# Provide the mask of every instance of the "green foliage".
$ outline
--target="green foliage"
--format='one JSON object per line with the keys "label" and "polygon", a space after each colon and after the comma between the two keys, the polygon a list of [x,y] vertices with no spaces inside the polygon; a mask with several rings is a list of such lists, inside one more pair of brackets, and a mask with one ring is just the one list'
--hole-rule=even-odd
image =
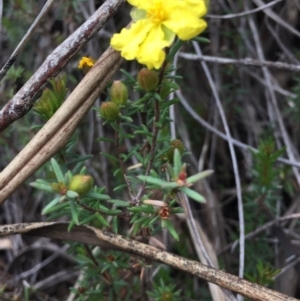
{"label": "green foliage", "polygon": [[261,260],[258,260],[258,264],[257,262],[255,273],[252,275],[245,275],[247,279],[251,281],[259,284],[263,286],[267,286],[273,283],[274,282],[273,277],[274,277],[281,271],[278,269],[274,269],[270,264],[269,262],[265,263]]}
{"label": "green foliage", "polygon": [[[276,160],[284,151],[284,149],[275,151],[275,141],[271,138],[263,140],[261,140],[257,153],[253,153],[254,164],[252,169],[253,173],[253,177],[249,192],[245,196],[245,203],[244,207],[245,211],[245,223],[246,233],[253,231],[259,226],[270,220],[276,213],[276,201],[278,201],[281,185],[280,186],[282,169],[278,167]],[[253,264],[246,265],[245,270],[248,279],[252,280],[255,282],[259,281],[263,285],[267,285],[272,283],[272,279],[271,273],[267,272],[272,270],[268,264],[273,261],[274,256],[272,246],[264,239],[256,238],[255,240],[246,240],[246,247],[245,251],[246,255],[246,262],[252,262]]]}
{"label": "green foliage", "polygon": [[[186,166],[181,160],[184,153],[184,147],[181,141],[177,140],[171,141],[169,133],[164,130],[170,121],[168,116],[169,106],[177,102],[177,99],[165,100],[167,95],[179,87],[173,81],[179,77],[170,74],[174,69],[170,64],[162,69],[159,74],[154,73],[155,83],[150,88],[141,88],[141,84],[124,70],[125,80],[121,82],[116,81],[110,91],[110,97],[120,97],[126,87],[125,95],[126,101],[122,100],[122,104],[117,106],[118,112],[112,117],[112,112],[106,112],[102,107],[110,102],[102,102],[99,118],[105,118],[105,123],[114,133],[114,139],[100,136],[99,141],[106,143],[113,143],[115,152],[102,152],[101,154],[115,168],[112,172],[120,184],[115,184],[112,190],[114,194],[106,195],[106,187],[92,186],[93,179],[86,175],[86,168],[82,167],[82,163],[86,158],[80,156],[76,158],[71,155],[71,150],[77,140],[73,139],[57,158],[52,158],[46,168],[51,177],[47,179],[38,179],[30,185],[42,191],[51,198],[45,205],[43,212],[50,220],[63,217],[69,220],[69,232],[76,225],[88,225],[98,228],[105,228],[116,233],[129,235],[123,230],[131,226],[130,237],[142,236],[146,242],[154,234],[166,229],[177,242],[180,238],[174,220],[175,215],[183,212],[178,201],[177,193],[182,193],[201,203],[205,202],[204,197],[194,190],[192,184],[210,175],[212,171],[206,171],[187,177]],[[130,273],[131,263],[128,256],[118,252],[110,252],[109,256],[100,250],[88,251],[78,244],[73,244],[71,249],[76,255],[79,267],[84,273],[80,291],[73,290],[78,296],[77,300],[85,300],[85,298],[97,298],[102,301],[104,295],[113,300],[117,300],[129,284],[128,280],[124,280],[124,273]],[[52,90],[46,90],[35,107],[36,111],[45,119],[50,118],[63,101],[66,92],[65,85],[65,77],[51,81]],[[178,300],[179,292],[175,290],[175,286],[169,286],[160,281],[149,294],[155,300]],[[127,101],[128,95],[126,86],[140,94],[140,99]],[[134,146],[127,151],[123,151],[121,146],[126,139],[134,141]],[[151,193],[158,190],[162,192],[161,198],[157,200],[151,199]],[[126,289],[126,299],[139,292],[132,289]],[[138,278],[133,274],[130,280],[130,286],[138,284]],[[136,159],[139,164],[127,168],[132,157]],[[139,267],[141,271],[146,268],[142,262],[138,261],[134,264]],[[175,55],[182,43],[180,40],[172,51]],[[134,122],[139,115],[143,117],[141,124]],[[149,78],[143,79],[145,84],[148,80],[153,81],[151,73]],[[127,189],[130,198],[123,198]],[[66,158],[71,158],[72,164],[67,164]],[[78,162],[72,169],[68,168]],[[98,282],[105,279],[100,286]]]}
{"label": "green foliage", "polygon": [[156,301],[179,301],[183,299],[180,296],[180,290],[176,290],[176,286],[174,285],[166,285],[162,279],[159,279],[161,280],[157,283],[154,283],[153,292],[147,292],[148,295]]}
{"label": "green foliage", "polygon": [[62,76],[55,79],[50,80],[50,83],[52,87],[52,89],[47,89],[49,88],[44,89],[43,93],[39,100],[35,103],[33,107],[36,113],[45,120],[49,120],[54,114],[56,112],[63,102],[67,94],[68,90],[66,87],[66,76]]}

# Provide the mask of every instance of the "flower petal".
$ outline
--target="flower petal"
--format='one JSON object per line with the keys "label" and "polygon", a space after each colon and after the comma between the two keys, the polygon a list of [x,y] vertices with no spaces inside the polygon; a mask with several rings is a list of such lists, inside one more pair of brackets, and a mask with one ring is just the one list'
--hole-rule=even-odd
{"label": "flower petal", "polygon": [[189,40],[193,38],[198,35],[206,29],[207,25],[206,21],[199,18],[197,14],[192,12],[191,10],[186,7],[186,9],[177,9],[173,11],[171,17],[163,22],[164,25],[170,29],[175,33],[176,33],[181,40]]}
{"label": "flower petal", "polygon": [[165,53],[162,49],[170,45],[172,42],[164,40],[164,33],[160,25],[155,25],[148,34],[144,41],[141,45],[137,56],[137,60],[142,64],[146,65],[148,69],[159,69],[163,63],[165,59]]}
{"label": "flower petal", "polygon": [[121,51],[121,56],[127,60],[131,60],[135,59],[139,50],[140,43],[142,43],[153,26],[146,18],[145,20],[141,20],[131,25],[130,29],[125,29],[127,28],[122,29],[121,34],[115,34],[112,38],[110,43],[112,48],[116,50]]}
{"label": "flower petal", "polygon": [[186,5],[194,12],[199,16],[197,17],[202,17],[207,14],[207,5],[205,0],[185,0]]}

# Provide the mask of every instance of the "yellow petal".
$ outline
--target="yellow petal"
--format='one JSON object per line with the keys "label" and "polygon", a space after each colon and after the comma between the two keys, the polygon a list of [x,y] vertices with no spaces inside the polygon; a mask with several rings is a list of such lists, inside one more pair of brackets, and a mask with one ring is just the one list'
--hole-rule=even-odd
{"label": "yellow petal", "polygon": [[129,4],[131,4],[133,6],[138,7],[136,8],[147,10],[150,5],[152,4],[153,0],[146,0],[148,1],[142,0],[127,0]]}
{"label": "yellow petal", "polygon": [[198,15],[198,17],[202,17],[207,14],[208,5],[205,3],[209,1],[205,0],[185,0],[185,3],[189,9],[190,9]]}
{"label": "yellow petal", "polygon": [[146,38],[143,43],[142,43],[138,52],[137,59],[139,63],[146,65],[148,69],[159,69],[162,65],[165,59],[165,51],[162,49],[172,44],[164,39],[164,33],[160,25],[155,25],[148,34]]}
{"label": "yellow petal", "polygon": [[181,10],[179,9],[173,10],[171,18],[170,18],[162,23],[175,33],[182,40],[189,40],[193,38],[198,35],[206,29],[207,25],[206,21],[199,19],[198,15],[190,10],[186,8],[185,10]]}
{"label": "yellow petal", "polygon": [[112,48],[116,50],[121,51],[121,56],[127,60],[131,60],[135,59],[139,50],[140,45],[144,40],[150,30],[153,26],[147,19],[143,20],[140,20],[135,23],[133,23],[130,29],[123,28],[120,34],[115,34],[112,38],[110,43]]}

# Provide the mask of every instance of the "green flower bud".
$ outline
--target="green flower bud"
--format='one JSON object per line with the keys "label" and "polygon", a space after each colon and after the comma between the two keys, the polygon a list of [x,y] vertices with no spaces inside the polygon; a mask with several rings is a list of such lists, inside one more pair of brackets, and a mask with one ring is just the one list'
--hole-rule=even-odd
{"label": "green flower bud", "polygon": [[128,99],[128,90],[125,84],[122,82],[118,80],[116,81],[114,81],[111,87],[110,92],[110,97],[111,101],[115,103],[119,106],[125,105]]}
{"label": "green flower bud", "polygon": [[172,292],[165,292],[163,293],[162,293],[161,297],[161,301],[173,301],[174,297]]}
{"label": "green flower bud", "polygon": [[78,174],[80,175],[74,175],[71,180],[68,189],[77,192],[80,196],[85,194],[94,186],[94,182],[93,178],[89,175],[84,175]]}
{"label": "green flower bud", "polygon": [[100,107],[100,111],[101,117],[109,121],[114,121],[118,119],[120,114],[120,111],[116,103],[110,101],[108,102],[103,102]]}
{"label": "green flower bud", "polygon": [[173,162],[175,148],[176,150],[177,148],[180,153],[182,155],[184,151],[184,146],[181,140],[177,139],[170,141],[170,149],[166,152],[165,156],[166,158],[169,162]]}
{"label": "green flower bud", "polygon": [[142,68],[139,72],[137,76],[137,79],[139,86],[147,92],[153,91],[157,86],[159,82],[159,77],[157,72],[153,70],[149,70],[146,68]]}

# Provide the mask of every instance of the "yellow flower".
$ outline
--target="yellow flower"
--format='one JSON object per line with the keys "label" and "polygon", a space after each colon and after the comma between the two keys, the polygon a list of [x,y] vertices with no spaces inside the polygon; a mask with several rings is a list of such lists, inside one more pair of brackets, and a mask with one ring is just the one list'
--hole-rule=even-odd
{"label": "yellow flower", "polygon": [[94,66],[95,60],[90,57],[82,57],[82,58],[79,63],[78,66],[79,69],[85,69],[87,68],[89,69]]}
{"label": "yellow flower", "polygon": [[121,56],[128,60],[137,59],[139,63],[146,65],[148,69],[154,68],[159,69],[165,60],[165,52],[163,49],[170,46],[173,42],[176,34],[182,40],[189,40],[196,36],[205,30],[207,23],[201,19],[207,12],[207,8],[204,0],[127,0],[131,5],[135,6],[131,14],[134,22],[129,29],[123,28],[120,34],[115,34],[111,40],[111,46],[115,49],[121,52]]}

